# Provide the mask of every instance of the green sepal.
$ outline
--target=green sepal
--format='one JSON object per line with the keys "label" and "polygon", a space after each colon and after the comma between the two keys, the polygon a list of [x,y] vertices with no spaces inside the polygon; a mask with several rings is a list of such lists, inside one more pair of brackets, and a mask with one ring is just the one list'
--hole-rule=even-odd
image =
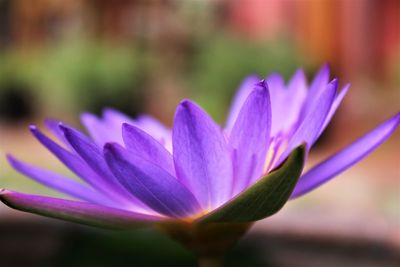
{"label": "green sepal", "polygon": [[201,223],[251,222],[263,219],[276,213],[282,208],[289,198],[301,174],[304,165],[306,146],[302,145],[294,150],[284,162],[275,170],[259,180],[251,186],[231,200],[222,206],[198,219],[197,222]]}

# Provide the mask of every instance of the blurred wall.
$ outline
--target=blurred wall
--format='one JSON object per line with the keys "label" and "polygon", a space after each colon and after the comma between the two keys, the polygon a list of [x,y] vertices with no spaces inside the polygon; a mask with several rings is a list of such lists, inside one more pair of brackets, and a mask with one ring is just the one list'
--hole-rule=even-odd
{"label": "blurred wall", "polygon": [[[0,5],[1,23],[0,32],[0,46],[4,54],[11,53],[22,59],[29,58],[40,51],[45,58],[52,46],[73,44],[84,40],[93,46],[110,45],[106,48],[112,50],[114,46],[123,46],[132,49],[132,60],[139,62],[142,72],[139,85],[149,93],[149,98],[160,93],[171,99],[168,103],[175,104],[175,99],[184,94],[188,85],[187,78],[194,72],[202,71],[190,68],[197,65],[198,54],[207,53],[207,47],[211,46],[216,37],[230,35],[237,36],[234,42],[265,44],[280,42],[290,42],[295,55],[301,61],[294,60],[294,64],[308,66],[311,73],[321,64],[329,61],[336,75],[344,79],[353,81],[361,78],[386,83],[398,83],[400,40],[400,2],[395,0],[310,0],[306,1],[298,0],[179,1],[165,0],[155,0],[149,1],[127,0],[110,1],[94,0],[87,1],[77,0],[66,1],[52,0],[25,1],[21,0],[1,0]],[[146,57],[148,65],[144,66],[140,58]],[[45,87],[39,82],[28,87]],[[249,52],[242,57],[252,57]],[[65,86],[62,90],[72,90]],[[41,61],[40,57],[32,60]],[[161,86],[165,89],[154,89]]]}

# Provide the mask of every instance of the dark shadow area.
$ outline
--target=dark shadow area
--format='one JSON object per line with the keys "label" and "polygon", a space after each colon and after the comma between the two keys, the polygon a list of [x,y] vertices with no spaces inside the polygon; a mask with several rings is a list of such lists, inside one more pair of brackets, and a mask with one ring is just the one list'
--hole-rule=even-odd
{"label": "dark shadow area", "polygon": [[[3,266],[23,267],[49,266],[65,267],[70,266],[156,266],[196,266],[196,259],[178,244],[157,232],[150,229],[140,229],[133,231],[107,231],[71,224],[42,219],[32,222],[0,222],[0,256]],[[379,266],[394,267],[400,260],[398,251],[389,244],[374,242],[363,242],[359,240],[334,239],[325,237],[298,236],[284,233],[250,232],[227,256],[227,266],[275,266],[279,267],[306,266],[364,266]]]}
{"label": "dark shadow area", "polygon": [[34,115],[34,104],[38,103],[35,102],[31,90],[23,84],[16,82],[8,82],[0,86],[0,120],[7,123],[11,123],[16,124],[22,120],[32,118]]}

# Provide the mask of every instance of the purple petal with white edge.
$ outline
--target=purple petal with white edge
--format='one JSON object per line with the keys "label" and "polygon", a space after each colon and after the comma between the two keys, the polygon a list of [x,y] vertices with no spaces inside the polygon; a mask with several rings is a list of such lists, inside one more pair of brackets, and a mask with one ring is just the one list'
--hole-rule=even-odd
{"label": "purple petal with white edge", "polygon": [[136,154],[140,156],[144,159],[150,161],[155,164],[167,171],[174,176],[175,174],[174,165],[173,161],[172,154],[166,150],[166,148],[151,136],[142,130],[130,124],[124,123],[122,127],[122,134],[125,146],[129,151]]}
{"label": "purple petal with white edge", "polygon": [[333,101],[335,98],[338,82],[335,78],[328,86],[320,95],[313,105],[307,117],[305,117],[291,138],[285,150],[280,157],[279,160],[275,166],[279,165],[290,153],[293,149],[303,143],[307,143],[307,149],[309,150],[314,142],[315,142],[322,127],[331,108]]}
{"label": "purple petal with white edge", "polygon": [[309,88],[307,98],[305,102],[304,109],[302,112],[303,117],[307,115],[310,111],[312,106],[316,99],[318,99],[319,95],[323,92],[328,84],[329,80],[330,73],[329,64],[324,64],[316,75]]}
{"label": "purple petal with white edge", "polygon": [[346,84],[342,89],[335,99],[330,110],[326,119],[322,127],[318,136],[320,136],[330,122],[332,118],[336,112],[341,103],[348,91],[350,87],[350,84]]}
{"label": "purple petal with white edge", "polygon": [[200,211],[200,207],[197,201],[191,192],[174,177],[165,170],[150,162],[126,150],[116,143],[109,143],[105,145],[104,153],[107,163],[114,174],[125,187],[134,195],[144,203],[156,211],[162,214],[173,217],[184,217],[193,215]]}
{"label": "purple petal with white edge", "polygon": [[257,85],[257,88],[253,90],[242,107],[232,131],[229,139],[229,143],[233,150],[233,166],[234,170],[233,191],[233,196],[240,192],[262,175],[263,170],[266,162],[266,155],[269,147],[269,143],[271,126],[271,111],[270,98],[267,85],[264,81]]}
{"label": "purple petal with white edge", "polygon": [[88,225],[107,228],[128,229],[134,227],[146,225],[153,222],[165,220],[165,218],[157,216],[153,216],[129,211],[112,208],[90,203],[83,202],[49,197],[32,195],[9,191],[10,190],[0,189],[0,200],[5,204],[12,208],[23,211],[50,217]]}
{"label": "purple petal with white edge", "polygon": [[22,162],[9,155],[8,154],[7,158],[10,164],[19,172],[44,185],[48,187],[76,198],[90,202],[94,203],[103,204],[109,203],[109,205],[116,204],[109,200],[108,200],[103,196],[96,192],[91,188],[83,184],[79,183],[64,176],[45,170],[39,168]]}
{"label": "purple petal with white edge", "polygon": [[204,209],[212,209],[222,204],[228,200],[231,192],[232,172],[232,165],[230,151],[222,132],[219,126],[197,105],[185,99],[177,108],[175,116],[173,131],[173,154],[176,174],[178,179],[195,195]]}
{"label": "purple petal with white edge", "polygon": [[249,75],[251,76],[246,77],[240,86],[232,102],[229,113],[227,118],[226,127],[225,127],[227,131],[231,130],[244,103],[256,84],[261,80],[258,76],[254,75]]}
{"label": "purple petal with white edge", "polygon": [[296,198],[307,193],[323,184],[353,165],[370,153],[382,143],[394,132],[400,123],[400,113],[380,125],[376,128],[357,140],[353,143],[321,163],[311,169],[301,177],[294,191],[291,196],[291,198]]}

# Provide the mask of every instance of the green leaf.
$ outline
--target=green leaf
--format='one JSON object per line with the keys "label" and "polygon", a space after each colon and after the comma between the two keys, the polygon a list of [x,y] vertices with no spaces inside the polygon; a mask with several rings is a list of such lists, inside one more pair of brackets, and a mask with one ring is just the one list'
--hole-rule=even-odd
{"label": "green leaf", "polygon": [[224,205],[210,213],[198,219],[198,223],[225,222],[250,222],[262,219],[272,215],[279,211],[287,201],[291,194],[301,174],[305,159],[305,146],[304,145],[295,149],[284,163],[277,169],[259,180],[254,184],[236,197]]}

